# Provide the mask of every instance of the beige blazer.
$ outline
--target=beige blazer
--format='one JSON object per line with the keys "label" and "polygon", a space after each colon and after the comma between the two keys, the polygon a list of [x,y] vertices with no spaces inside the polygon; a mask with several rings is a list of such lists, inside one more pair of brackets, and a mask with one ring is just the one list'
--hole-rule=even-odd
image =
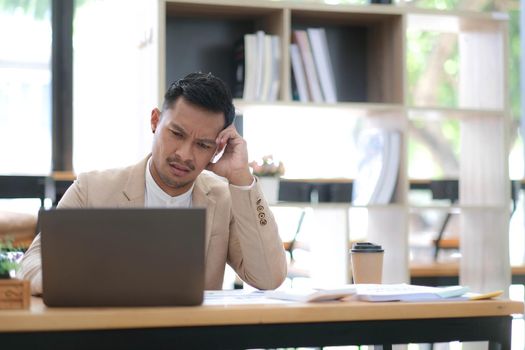
{"label": "beige blazer", "polygon": [[[283,247],[275,220],[257,182],[250,190],[239,189],[210,174],[202,173],[196,180],[192,196],[193,207],[207,207],[207,219],[205,243],[205,288],[211,290],[222,289],[225,265],[227,262],[245,282],[259,289],[274,289],[282,283],[286,275],[287,266]],[[92,172],[80,174],[75,182],[66,192],[57,207],[59,208],[106,207],[143,207],[145,202],[145,171],[149,156],[137,164],[126,168]],[[40,242],[40,235],[37,236],[24,256],[19,273],[20,278],[31,280],[31,289],[33,294],[40,294],[42,289]]]}

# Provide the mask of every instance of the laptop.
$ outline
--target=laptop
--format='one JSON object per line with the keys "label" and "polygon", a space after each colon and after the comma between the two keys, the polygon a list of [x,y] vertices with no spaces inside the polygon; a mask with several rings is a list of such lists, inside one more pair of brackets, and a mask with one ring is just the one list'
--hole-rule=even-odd
{"label": "laptop", "polygon": [[40,212],[43,294],[43,302],[49,306],[182,306],[198,305],[202,303],[204,290],[205,208],[173,209],[140,208],[121,209],[53,209]]}

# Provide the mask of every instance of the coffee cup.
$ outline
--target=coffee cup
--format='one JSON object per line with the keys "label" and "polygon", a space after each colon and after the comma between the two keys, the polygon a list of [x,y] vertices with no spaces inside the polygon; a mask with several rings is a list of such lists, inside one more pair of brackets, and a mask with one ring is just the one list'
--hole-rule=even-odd
{"label": "coffee cup", "polygon": [[351,251],[351,259],[353,279],[354,283],[359,284],[380,284],[382,281],[382,273],[384,249],[379,245],[374,244],[370,242],[359,242],[353,244]]}

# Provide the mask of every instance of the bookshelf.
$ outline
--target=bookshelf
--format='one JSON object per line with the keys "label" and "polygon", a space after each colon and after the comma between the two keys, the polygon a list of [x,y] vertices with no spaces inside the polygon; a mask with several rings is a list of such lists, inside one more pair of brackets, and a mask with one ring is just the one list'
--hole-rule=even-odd
{"label": "bookshelf", "polygon": [[[419,9],[404,5],[330,5],[312,2],[216,0],[159,0],[156,13],[158,26],[153,27],[153,51],[149,57],[158,69],[158,80],[152,89],[160,101],[168,83],[195,70],[210,71],[224,80],[234,90],[233,43],[245,34],[261,30],[280,37],[282,58],[280,69],[281,86],[278,101],[270,103],[238,99],[234,102],[239,110],[269,105],[296,108],[343,108],[351,118],[361,118],[365,124],[399,131],[402,136],[400,168],[393,203],[389,205],[372,205],[366,207],[369,219],[368,238],[385,246],[384,282],[409,282],[408,245],[408,214],[415,209],[408,203],[407,144],[410,120],[454,119],[459,121],[461,130],[461,147],[459,180],[460,200],[454,207],[461,217],[461,252],[460,281],[475,290],[484,291],[505,288],[510,282],[508,239],[509,202],[508,149],[507,32],[507,18],[506,14],[457,11],[449,12]],[[406,62],[407,30],[450,32],[457,34],[460,60],[459,103],[453,107],[422,105],[417,102],[409,103]],[[290,39],[294,30],[318,26],[326,29],[335,74],[338,103],[300,103],[292,100],[291,87]],[[352,205],[328,205],[319,209],[325,220],[338,216],[352,220]],[[348,247],[339,236],[334,246],[326,248],[344,250],[339,259],[345,259],[344,249]],[[347,275],[348,271],[343,268],[340,274]],[[348,235],[346,231],[336,235]]]}

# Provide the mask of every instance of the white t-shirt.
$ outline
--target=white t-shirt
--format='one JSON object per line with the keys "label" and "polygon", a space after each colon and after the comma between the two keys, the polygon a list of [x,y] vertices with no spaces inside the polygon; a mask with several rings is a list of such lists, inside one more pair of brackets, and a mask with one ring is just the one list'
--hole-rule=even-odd
{"label": "white t-shirt", "polygon": [[150,169],[151,157],[147,164],[145,174],[146,183],[145,194],[145,207],[178,208],[188,208],[192,207],[192,196],[193,186],[186,192],[180,195],[172,197],[161,189],[157,184],[153,178],[151,174]]}
{"label": "white t-shirt", "polygon": [[[188,208],[192,207],[192,195],[194,184],[192,186],[188,191],[180,195],[172,197],[161,189],[152,177],[150,169],[151,158],[149,157],[145,172],[146,185],[145,194],[145,207],[154,207],[177,208]],[[255,184],[255,177],[249,186],[242,186],[230,185],[243,190],[250,190]]]}

